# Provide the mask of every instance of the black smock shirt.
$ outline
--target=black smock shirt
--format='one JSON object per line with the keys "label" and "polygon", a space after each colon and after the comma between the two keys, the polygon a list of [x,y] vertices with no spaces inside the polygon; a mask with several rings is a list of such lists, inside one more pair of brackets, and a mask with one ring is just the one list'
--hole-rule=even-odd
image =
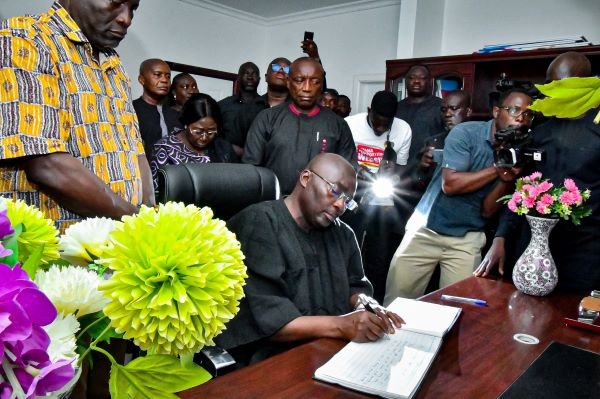
{"label": "black smock shirt", "polygon": [[442,104],[443,100],[438,97],[432,96],[420,103],[411,103],[408,99],[404,99],[399,102],[396,114],[397,117],[407,122],[410,126],[412,131],[411,146],[409,152],[409,158],[408,165],[410,166],[417,163],[417,155],[424,145],[427,138],[439,133],[443,130],[443,125],[440,108]]}
{"label": "black smock shirt", "polygon": [[[531,171],[541,171],[543,179],[549,179],[556,186],[562,185],[565,178],[572,178],[580,190],[591,189],[591,195],[585,205],[592,208],[592,214],[582,219],[580,225],[576,226],[570,221],[560,220],[550,235],[550,249],[558,269],[558,289],[585,291],[593,289],[600,289],[600,125],[592,123],[598,112],[598,108],[587,113],[580,119],[561,119],[553,118],[535,129],[531,147],[546,151],[546,162],[536,162]],[[530,239],[530,231],[524,216],[519,216],[505,209],[495,236],[505,237],[509,240],[517,240],[516,244],[515,256],[519,256],[524,250]]]}
{"label": "black smock shirt", "polygon": [[267,109],[258,114],[250,129],[245,146],[242,162],[266,167],[274,171],[278,178],[282,194],[290,194],[299,178],[299,174],[312,158],[322,152],[336,153],[347,159],[356,169],[357,165],[355,144],[349,127],[343,119],[328,109],[318,107],[310,114],[303,114],[296,111],[292,104],[284,103],[272,108]]}
{"label": "black smock shirt", "polygon": [[[152,156],[153,146],[157,142],[163,137],[160,122],[160,115],[156,105],[149,104],[140,97],[132,102],[138,118],[141,139],[142,137],[145,152],[149,162]],[[162,111],[168,134],[170,134],[176,130],[181,130],[183,126],[178,120],[179,114],[169,106],[163,104]]]}
{"label": "black smock shirt", "polygon": [[227,349],[258,341],[274,334],[288,323],[300,316],[327,315],[341,315],[351,312],[350,297],[356,293],[372,294],[372,287],[364,275],[358,245],[353,232],[347,225],[338,220],[324,230],[306,232],[297,225],[282,199],[275,201],[269,201],[250,206],[228,221],[228,226],[236,235],[241,244],[248,270],[248,278],[244,289],[245,295],[240,304],[240,312],[227,324],[227,328],[216,340],[217,344]]}

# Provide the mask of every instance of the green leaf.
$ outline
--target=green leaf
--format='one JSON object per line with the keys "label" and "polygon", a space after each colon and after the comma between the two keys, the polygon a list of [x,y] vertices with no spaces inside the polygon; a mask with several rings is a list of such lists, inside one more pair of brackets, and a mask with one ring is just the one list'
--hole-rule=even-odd
{"label": "green leaf", "polygon": [[594,77],[582,78],[576,77],[572,77],[554,81],[550,83],[536,86],[546,97],[535,101],[529,108],[533,110],[541,113],[546,116],[555,116],[559,118],[575,118],[580,116],[589,110],[600,106],[600,78]]}
{"label": "green leaf", "polygon": [[98,342],[107,341],[105,342],[110,342],[110,338],[121,338],[123,335],[118,333],[112,328],[102,334],[110,324],[110,319],[101,311],[95,313],[86,315],[78,319],[82,331],[87,328],[86,332],[92,339],[92,341],[98,339]]}
{"label": "green leaf", "polygon": [[4,263],[12,267],[14,267],[18,261],[18,238],[22,230],[23,226],[20,222],[19,224],[13,227],[14,233],[4,238],[3,243],[4,248],[12,250],[12,254],[0,259],[0,263]]}
{"label": "green leaf", "polygon": [[42,245],[36,248],[30,255],[26,261],[22,264],[22,268],[29,276],[33,280],[37,271],[41,265],[41,260],[43,255],[43,251],[45,246],[43,243]]}
{"label": "green leaf", "polygon": [[176,357],[167,355],[151,355],[135,359],[126,366],[122,366],[111,360],[112,365],[109,386],[111,398],[116,399],[142,398],[149,399],[178,399],[174,393],[202,384],[210,379],[210,374],[199,366],[195,365],[184,367]]}
{"label": "green leaf", "polygon": [[204,383],[210,379],[211,375],[206,370],[194,363],[184,366],[177,357],[169,355],[149,355],[135,359],[126,365],[125,368],[133,376],[138,379],[139,383],[145,387],[158,391],[173,393],[182,391]]}

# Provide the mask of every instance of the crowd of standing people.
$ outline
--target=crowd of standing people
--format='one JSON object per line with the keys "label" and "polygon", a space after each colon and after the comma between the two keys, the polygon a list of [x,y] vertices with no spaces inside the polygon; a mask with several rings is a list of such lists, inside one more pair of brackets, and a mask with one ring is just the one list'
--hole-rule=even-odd
{"label": "crowd of standing people", "polygon": [[[471,122],[470,96],[459,89],[440,98],[433,95],[431,73],[425,65],[414,65],[406,74],[406,97],[400,100],[388,90],[376,93],[367,109],[351,115],[350,99],[326,85],[326,75],[316,43],[308,38],[300,44],[307,56],[291,61],[283,57],[274,58],[266,67],[267,92],[259,96],[260,69],[254,62],[244,62],[238,69],[238,92],[218,102],[203,92],[191,75],[181,73],[172,79],[168,64],[157,57],[141,62],[138,79],[144,93],[136,100],[130,99],[131,86],[115,49],[126,34],[140,1],[59,0],[43,15],[11,18],[0,25],[0,74],[5,92],[0,97],[0,195],[23,200],[38,207],[62,229],[88,216],[120,217],[136,213],[142,204],[153,206],[156,181],[151,178],[162,165],[183,163],[241,162],[269,168],[277,175],[284,199],[251,207],[232,219],[228,226],[237,233],[246,257],[249,278],[241,310],[219,342],[231,349],[243,346],[247,361],[255,361],[300,340],[324,336],[360,341],[376,341],[402,324],[400,316],[376,305],[400,297],[418,297],[424,293],[437,267],[440,275],[438,286],[445,286],[473,274],[484,277],[497,267],[504,274],[508,259],[518,254],[527,238],[526,226],[503,209],[498,199],[514,190],[514,182],[524,171],[535,167],[554,180],[569,178],[594,192],[600,188],[600,125],[593,123],[598,107],[573,119],[553,118],[534,128],[534,144],[546,151],[550,162],[532,165],[499,166],[494,163],[493,151],[503,146],[496,133],[510,128],[531,127],[535,115],[529,108],[533,94],[517,89],[505,91],[492,109],[492,120]],[[560,222],[550,243],[561,274],[560,285],[568,289],[600,288],[599,251],[600,195],[591,196],[592,214],[576,227]],[[548,67],[548,80],[592,75],[588,59],[578,53],[565,53]],[[393,187],[391,197],[376,197],[371,192],[378,177],[388,177]],[[485,255],[486,227],[495,220],[500,220],[489,252]],[[376,297],[371,304],[360,301],[361,294]]]}

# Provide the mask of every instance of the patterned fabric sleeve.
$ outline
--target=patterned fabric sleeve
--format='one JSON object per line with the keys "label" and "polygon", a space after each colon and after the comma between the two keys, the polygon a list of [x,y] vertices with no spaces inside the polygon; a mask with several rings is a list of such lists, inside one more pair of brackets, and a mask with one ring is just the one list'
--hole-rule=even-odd
{"label": "patterned fabric sleeve", "polygon": [[52,65],[49,54],[40,51],[29,39],[13,36],[0,36],[0,116],[0,159],[11,159],[29,155],[45,154],[66,151],[65,143],[70,135],[70,117],[68,112],[61,107],[59,95],[59,82]]}

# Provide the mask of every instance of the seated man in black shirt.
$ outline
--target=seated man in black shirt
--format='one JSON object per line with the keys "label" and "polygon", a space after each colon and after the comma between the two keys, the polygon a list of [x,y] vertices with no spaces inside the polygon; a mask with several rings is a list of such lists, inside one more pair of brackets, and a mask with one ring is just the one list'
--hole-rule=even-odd
{"label": "seated man in black shirt", "polygon": [[276,353],[299,341],[322,337],[340,338],[360,342],[375,341],[401,326],[402,320],[398,315],[382,308],[375,314],[363,310],[355,311],[360,293],[372,294],[372,288],[363,271],[359,249],[353,231],[338,219],[348,207],[355,205],[352,200],[356,187],[356,176],[352,165],[339,155],[327,153],[316,156],[301,172],[293,192],[283,199],[252,205],[230,219],[228,226],[236,234],[242,245],[249,276],[238,315],[227,325],[227,330],[216,339],[217,344],[229,350],[239,362],[256,361]]}

